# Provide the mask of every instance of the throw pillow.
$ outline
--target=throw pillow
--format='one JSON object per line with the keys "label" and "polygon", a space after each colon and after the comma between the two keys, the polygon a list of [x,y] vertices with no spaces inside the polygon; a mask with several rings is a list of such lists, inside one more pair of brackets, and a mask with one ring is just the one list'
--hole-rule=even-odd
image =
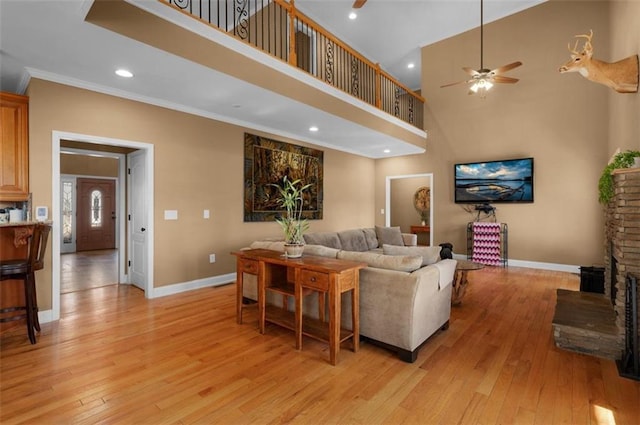
{"label": "throw pillow", "polygon": [[404,243],[399,226],[393,227],[386,227],[376,226],[375,229],[378,240],[380,245],[388,244],[391,245],[404,246]]}
{"label": "throw pillow", "polygon": [[374,228],[364,228],[366,229],[362,229],[364,234],[367,245],[369,250],[375,249],[379,247],[379,244],[376,233]]}
{"label": "throw pillow", "polygon": [[391,255],[395,256],[400,255],[420,255],[422,258],[422,266],[433,264],[439,261],[441,248],[440,246],[435,247],[429,246],[397,246],[385,244],[383,247],[383,253],[386,255]]}
{"label": "throw pillow", "polygon": [[340,241],[341,246],[343,250],[352,251],[356,251],[361,252],[368,251],[368,246],[366,241],[365,236],[361,229],[352,229],[354,230],[349,230],[338,232],[338,237]]}
{"label": "throw pillow", "polygon": [[318,232],[316,233],[312,233],[304,234],[304,239],[306,244],[322,245],[322,246],[339,249],[342,249],[342,247],[339,239],[337,233],[333,232]]}

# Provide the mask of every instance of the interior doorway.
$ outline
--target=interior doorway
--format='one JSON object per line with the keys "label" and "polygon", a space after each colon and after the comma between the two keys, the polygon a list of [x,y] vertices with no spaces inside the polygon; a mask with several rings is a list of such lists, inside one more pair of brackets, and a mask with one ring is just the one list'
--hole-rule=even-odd
{"label": "interior doorway", "polygon": [[118,249],[120,244],[117,230],[125,225],[122,221],[123,215],[118,212],[120,208],[118,196],[124,186],[124,169],[122,165],[126,158],[123,153],[103,151],[96,149],[107,149],[106,145],[99,146],[62,141],[60,156],[61,177],[60,182],[60,195],[61,211],[58,220],[61,224],[60,251],[60,290],[61,294],[126,283],[126,275],[124,269],[120,273],[120,265],[125,261],[124,252]]}
{"label": "interior doorway", "polygon": [[[386,226],[400,226],[403,232],[409,232],[412,224],[421,225],[424,218],[427,218],[424,224],[430,228],[428,235],[428,245],[433,246],[434,223],[433,218],[433,201],[434,197],[433,182],[433,173],[426,173],[422,174],[418,174],[391,176],[386,176],[385,194]],[[416,211],[413,202],[413,196],[416,191],[427,186],[429,195],[429,209],[426,217]]]}
{"label": "interior doorway", "polygon": [[[145,297],[153,298],[153,186],[153,145],[147,143],[57,131],[52,131],[52,138],[52,217],[61,217],[62,210],[60,156],[62,150],[75,149],[86,153],[90,151],[104,152],[112,152],[118,148],[124,149],[119,165],[118,182],[116,192],[116,247],[118,255],[118,280],[122,283],[129,283],[128,267],[129,243],[130,237],[126,219],[128,215],[126,197],[126,161],[127,155],[134,151],[140,151],[139,155],[145,166],[144,190],[146,194],[147,207],[145,211],[146,233],[144,244],[140,247],[145,253],[146,262],[141,272],[144,273],[144,285]],[[45,315],[42,321],[51,321],[60,319],[60,304],[62,263],[61,258],[62,220],[55,219],[52,226],[52,307],[49,317]]]}

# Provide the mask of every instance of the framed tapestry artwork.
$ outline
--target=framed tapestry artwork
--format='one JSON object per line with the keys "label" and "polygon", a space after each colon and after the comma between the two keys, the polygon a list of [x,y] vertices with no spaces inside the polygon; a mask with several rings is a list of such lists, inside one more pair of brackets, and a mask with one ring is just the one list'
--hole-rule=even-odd
{"label": "framed tapestry artwork", "polygon": [[303,217],[309,219],[322,219],[323,207],[323,151],[278,141],[251,134],[245,132],[244,139],[244,222],[273,221],[285,211],[280,207],[278,199],[279,195],[278,188],[272,185],[281,185],[285,177],[291,181],[299,179],[303,185],[311,183],[311,187],[304,193]]}

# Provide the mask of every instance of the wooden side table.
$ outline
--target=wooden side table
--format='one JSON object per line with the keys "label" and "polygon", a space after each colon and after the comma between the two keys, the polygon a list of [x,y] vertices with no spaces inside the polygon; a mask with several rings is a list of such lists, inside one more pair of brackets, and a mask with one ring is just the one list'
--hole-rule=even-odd
{"label": "wooden side table", "polygon": [[452,293],[452,299],[451,301],[452,305],[457,305],[461,304],[468,282],[468,278],[467,274],[471,271],[483,269],[485,265],[467,260],[457,260],[457,262],[453,284]]}
{"label": "wooden side table", "polygon": [[426,234],[427,241],[426,246],[429,246],[430,242],[430,226],[416,225],[411,225],[410,228],[410,233],[416,234],[419,237],[420,234]]}

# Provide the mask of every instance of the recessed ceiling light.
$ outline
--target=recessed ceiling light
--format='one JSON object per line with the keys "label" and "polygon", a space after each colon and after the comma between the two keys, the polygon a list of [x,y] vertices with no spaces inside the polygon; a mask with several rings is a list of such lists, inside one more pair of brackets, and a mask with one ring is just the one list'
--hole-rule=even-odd
{"label": "recessed ceiling light", "polygon": [[309,129],[309,131],[314,132],[316,132],[320,129],[316,126],[311,126]]}
{"label": "recessed ceiling light", "polygon": [[126,78],[130,78],[133,77],[133,74],[129,71],[125,69],[117,69],[115,72],[118,76]]}
{"label": "recessed ceiling light", "polygon": [[409,63],[407,66],[407,68],[412,69],[416,66],[415,65],[414,63]]}
{"label": "recessed ceiling light", "polygon": [[389,153],[392,151],[389,149],[384,149],[383,153],[384,152],[385,153]]}
{"label": "recessed ceiling light", "polygon": [[356,13],[352,11],[353,12],[350,12],[348,16],[350,20],[355,20],[357,18],[357,14]]}

